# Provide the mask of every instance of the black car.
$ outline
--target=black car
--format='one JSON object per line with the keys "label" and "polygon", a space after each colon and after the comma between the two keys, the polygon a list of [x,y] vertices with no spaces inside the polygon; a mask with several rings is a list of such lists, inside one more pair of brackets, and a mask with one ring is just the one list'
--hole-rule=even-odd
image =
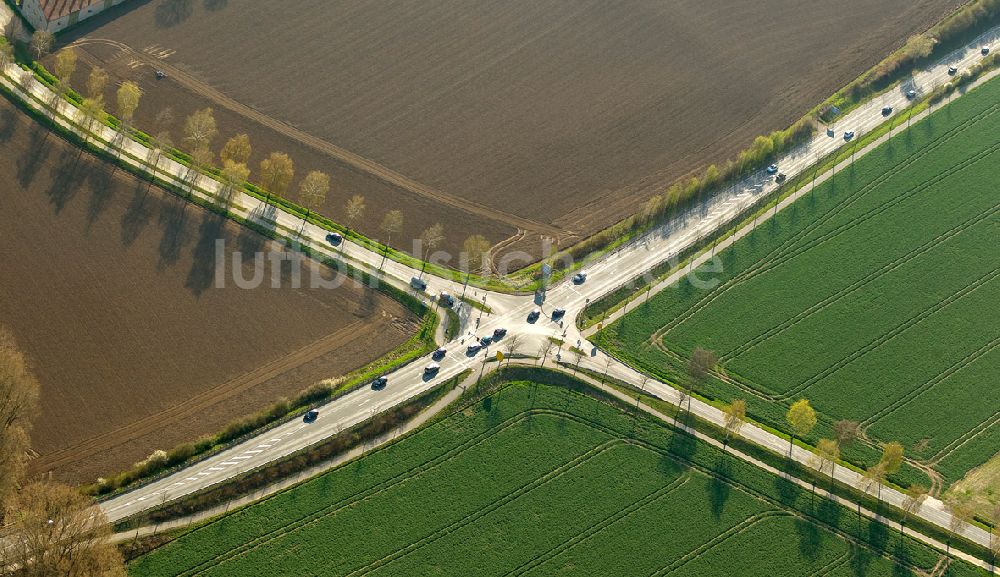
{"label": "black car", "polygon": [[917,95],[917,94],[916,90],[911,89],[906,92],[906,97],[911,100],[915,99]]}
{"label": "black car", "polygon": [[421,291],[425,290],[428,284],[422,278],[416,277],[412,277],[410,281],[410,286],[415,289]]}
{"label": "black car", "polygon": [[788,176],[783,173],[778,173],[775,178],[775,182],[779,184],[783,183],[787,178],[787,177]]}
{"label": "black car", "polygon": [[493,340],[495,341],[500,339],[504,337],[507,333],[507,328],[496,328],[493,332]]}
{"label": "black car", "polygon": [[318,418],[319,412],[317,409],[311,409],[307,412],[306,412],[302,420],[307,423],[312,423]]}
{"label": "black car", "polygon": [[886,106],[882,108],[881,113],[883,117],[886,117],[892,114],[893,110],[894,109],[890,106]]}
{"label": "black car", "polygon": [[948,70],[948,74],[950,75],[954,75],[956,74],[958,70],[957,67],[953,66],[949,66]]}
{"label": "black car", "polygon": [[332,246],[337,246],[341,244],[343,240],[343,236],[338,233],[333,232],[326,235],[326,241]]}
{"label": "black car", "polygon": [[984,56],[988,55],[990,52],[990,48],[985,46],[981,48],[981,54]]}
{"label": "black car", "polygon": [[374,390],[381,390],[385,388],[388,382],[386,376],[380,376],[373,380],[370,387]]}
{"label": "black car", "polygon": [[443,347],[436,349],[432,354],[432,360],[438,361],[442,359],[446,356],[446,349]]}
{"label": "black car", "polygon": [[577,285],[583,284],[586,280],[587,274],[583,272],[575,274],[572,278],[572,282]]}
{"label": "black car", "polygon": [[566,310],[562,308],[556,308],[552,311],[551,315],[551,319],[555,320],[564,316],[566,312]]}
{"label": "black car", "polygon": [[473,343],[469,344],[467,348],[467,355],[474,355],[480,351],[482,347],[479,343]]}
{"label": "black car", "polygon": [[527,317],[527,322],[532,323],[536,322],[540,318],[541,311],[537,308],[530,311]]}

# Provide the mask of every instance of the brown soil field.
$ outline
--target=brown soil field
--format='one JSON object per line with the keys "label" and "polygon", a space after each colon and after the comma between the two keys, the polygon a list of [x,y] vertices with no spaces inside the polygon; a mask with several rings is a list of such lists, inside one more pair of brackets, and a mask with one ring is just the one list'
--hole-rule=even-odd
{"label": "brown soil field", "polygon": [[[496,242],[522,228],[529,234],[511,246],[527,247],[541,234],[571,242],[635,211],[643,200],[674,180],[734,154],[757,135],[785,127],[844,84],[954,8],[962,0],[870,0],[734,2],[730,0],[426,0],[299,0],[295,3],[212,0],[133,0],[64,36],[63,42],[76,42],[110,64],[125,61],[142,80],[151,101],[174,101],[156,95],[174,88],[151,79],[153,67],[163,68],[194,94],[253,120],[281,125],[284,138],[304,142],[317,138],[326,157],[308,161],[331,172],[344,188],[326,209],[334,220],[341,214],[343,197],[354,191],[369,195],[373,210],[364,229],[374,237],[382,210],[402,206],[412,221],[410,236],[425,222],[440,220],[453,229],[449,237],[456,243],[470,231],[482,232]],[[370,176],[344,175],[345,165]]]}
{"label": "brown soil field", "polygon": [[[269,248],[270,241],[87,155],[43,128],[5,99],[0,99],[0,172],[5,208],[0,215],[0,323],[11,328],[41,381],[40,415],[34,422],[32,473],[53,471],[58,478],[81,483],[122,469],[152,453],[218,430],[235,418],[261,410],[282,396],[291,396],[322,379],[340,376],[380,356],[406,340],[417,328],[416,319],[400,304],[368,288],[348,283],[337,289],[292,288],[290,264],[279,265],[279,288],[239,289],[232,280],[231,264],[223,271],[228,278],[223,289],[217,285],[216,239],[225,240],[227,263],[236,250],[246,255],[243,278],[252,278],[253,252]],[[301,286],[310,287],[308,275]]]}

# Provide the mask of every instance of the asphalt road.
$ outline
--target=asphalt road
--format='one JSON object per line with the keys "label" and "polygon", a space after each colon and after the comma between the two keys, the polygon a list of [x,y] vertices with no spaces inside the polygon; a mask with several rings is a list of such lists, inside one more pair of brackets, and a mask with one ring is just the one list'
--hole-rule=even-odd
{"label": "asphalt road", "polygon": [[[416,361],[389,374],[387,387],[378,391],[365,387],[319,407],[320,417],[309,425],[298,420],[285,423],[203,461],[131,491],[102,502],[101,506],[111,521],[118,521],[163,503],[232,478],[329,437],[384,410],[414,398],[435,384],[467,369],[488,370],[496,364],[483,362],[518,334],[520,354],[537,355],[549,337],[565,339],[565,348],[578,343],[589,352],[592,348],[575,326],[575,317],[588,300],[597,299],[675,255],[707,233],[728,224],[734,216],[777,186],[762,168],[741,183],[713,197],[704,207],[671,221],[613,253],[582,268],[589,276],[581,286],[566,282],[550,288],[543,303],[536,303],[534,297],[502,294],[469,288],[466,295],[491,307],[492,314],[481,314],[474,309],[460,338],[446,345],[448,352],[437,375],[426,380],[423,367],[430,359]],[[290,236],[301,229],[300,240],[318,250],[340,254],[354,265],[369,270],[385,281],[407,290],[410,278],[421,275],[417,271],[370,251],[349,241],[335,248],[325,242],[326,231],[310,224],[302,228],[302,220],[241,193],[232,200],[232,213],[281,229]],[[791,179],[842,145],[844,130],[853,130],[857,138],[885,121],[881,111],[884,106],[893,106],[895,115],[910,103],[903,92],[908,86],[870,101],[837,121],[833,138],[821,132],[808,143],[778,160],[778,166]],[[967,67],[980,58],[979,44],[998,45],[1000,26],[984,34],[981,41],[949,56],[913,77],[912,88],[924,93],[949,80],[948,66]],[[583,361],[597,371],[608,371],[616,378],[639,385],[666,401],[677,403],[679,393],[667,384],[647,379],[621,363],[597,353]],[[508,329],[507,339],[476,354],[466,354],[466,346],[475,335],[490,334],[497,326]],[[740,433],[759,444],[780,451],[788,451],[788,441],[749,425]],[[938,500],[928,499],[919,513],[924,518],[948,529],[951,517]],[[465,288],[461,284],[425,274],[428,295],[446,291],[461,296]],[[127,139],[123,145],[126,161],[137,165],[152,157],[143,145]],[[181,183],[186,169],[168,158],[157,161],[160,176]],[[694,400],[691,410],[705,419],[720,424],[723,414],[717,409]],[[209,199],[220,186],[214,180],[199,177],[193,195]],[[68,119],[77,119],[78,111],[60,100],[56,122],[79,131]],[[19,70],[11,66],[3,83],[21,93],[23,79]],[[964,536],[986,545],[990,536],[977,527],[965,526]],[[46,102],[52,102],[50,90],[31,80],[27,90]],[[792,457],[813,467],[814,455],[797,447]],[[898,505],[905,498],[894,490],[882,489],[883,500]],[[847,482],[858,483],[857,474],[838,466],[838,477]],[[555,306],[568,310],[561,322],[550,319]],[[527,322],[528,313],[537,306],[544,312],[536,322]],[[101,126],[99,137],[105,143],[114,139],[110,129]],[[656,291],[670,285],[661,283]]]}

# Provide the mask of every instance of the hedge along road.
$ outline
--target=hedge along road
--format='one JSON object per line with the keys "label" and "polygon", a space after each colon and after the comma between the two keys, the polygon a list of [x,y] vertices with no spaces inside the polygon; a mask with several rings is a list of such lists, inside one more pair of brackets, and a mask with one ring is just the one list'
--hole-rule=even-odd
{"label": "hedge along road", "polygon": [[[470,368],[485,371],[492,349],[466,356],[464,335],[450,350],[435,378],[424,380],[422,362],[413,363],[388,375],[389,385],[380,392],[365,387],[319,408],[321,417],[313,424],[292,421],[178,472],[102,503],[102,507],[113,522],[230,478],[322,440],[385,409],[410,399],[443,380]],[[469,296],[482,300],[494,311],[490,315],[477,315],[480,335],[502,326],[521,338],[520,351],[532,353],[547,337],[583,338],[573,323],[581,305],[617,289],[622,281],[633,278],[679,253],[705,234],[726,225],[746,208],[776,189],[777,185],[760,171],[727,191],[720,192],[699,209],[674,220],[626,246],[613,255],[586,265],[583,270],[591,276],[582,286],[563,284],[549,290],[548,305],[569,308],[566,318],[558,324],[547,314],[533,324],[524,320],[535,305],[531,297],[474,291]],[[347,240],[337,249],[325,244],[326,230],[247,195],[239,191],[233,196],[230,210],[233,215],[274,228],[278,234],[296,238],[316,252],[330,256],[339,255],[388,283],[406,289],[408,279],[421,272]],[[54,98],[50,90],[12,65],[1,82],[19,98],[69,131],[85,134],[79,123],[80,112],[68,102]],[[113,146],[114,133],[102,124],[95,129],[98,142],[111,154],[120,155],[124,163],[145,170],[153,170],[158,177],[185,190],[186,167],[170,159],[161,157],[153,168],[143,160],[150,157],[147,147],[128,139]],[[947,66],[966,67],[979,57],[978,44],[1000,38],[1000,26],[984,34],[973,48],[958,51],[914,76],[914,88],[925,93],[948,81]],[[840,146],[843,141],[822,134],[778,161],[790,179]],[[864,104],[838,122],[859,135],[883,123],[881,107],[891,102],[897,111],[909,105],[903,94],[895,94]],[[948,529],[951,517],[937,500],[928,500],[919,513],[924,519]],[[625,381],[639,385],[645,377],[612,360],[595,364],[596,370],[606,370]],[[221,184],[200,174],[194,181],[192,195],[213,203]],[[432,276],[425,276],[428,292],[463,292],[462,284]],[[666,401],[678,403],[677,391],[667,384],[650,381],[646,388]],[[787,447],[787,440],[759,429],[751,439],[767,447]],[[961,531],[966,538],[987,547],[990,535],[969,524]],[[698,403],[693,406],[698,415],[715,423],[723,420],[721,410]],[[805,466],[815,467],[813,454],[801,448],[791,455]],[[892,503],[902,503],[903,495],[885,488],[884,499]],[[54,110],[40,103],[55,103]]]}

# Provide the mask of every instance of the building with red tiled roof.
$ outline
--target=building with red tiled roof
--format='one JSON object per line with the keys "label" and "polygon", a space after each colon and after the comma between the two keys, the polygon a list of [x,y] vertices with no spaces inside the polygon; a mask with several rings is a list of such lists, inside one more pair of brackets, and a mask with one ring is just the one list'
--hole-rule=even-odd
{"label": "building with red tiled roof", "polygon": [[120,3],[125,0],[22,0],[20,4],[22,13],[25,17],[36,29],[56,32],[103,11],[112,6]]}

